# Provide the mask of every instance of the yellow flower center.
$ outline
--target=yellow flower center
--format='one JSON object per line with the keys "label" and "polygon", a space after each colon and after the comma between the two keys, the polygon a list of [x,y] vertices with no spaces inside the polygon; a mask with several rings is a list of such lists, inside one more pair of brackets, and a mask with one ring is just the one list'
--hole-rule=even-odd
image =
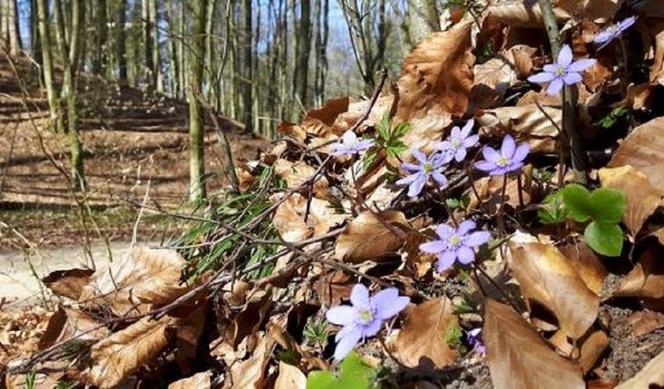
{"label": "yellow flower center", "polygon": [[358,316],[362,322],[367,323],[371,322],[373,319],[373,315],[372,311],[368,309],[365,309],[360,311]]}
{"label": "yellow flower center", "polygon": [[504,156],[501,156],[496,163],[498,166],[503,167],[507,166],[509,163],[510,159]]}
{"label": "yellow flower center", "polygon": [[449,244],[452,246],[458,246],[461,242],[461,237],[457,235],[452,235],[449,239]]}
{"label": "yellow flower center", "polygon": [[433,170],[433,165],[430,163],[425,163],[422,168],[424,172],[429,173],[431,173],[434,169]]}
{"label": "yellow flower center", "polygon": [[559,66],[558,67],[555,72],[556,75],[561,77],[566,75],[567,71],[565,67]]}
{"label": "yellow flower center", "polygon": [[459,139],[452,139],[451,144],[452,142],[452,144],[455,148],[459,148],[461,145],[461,140]]}

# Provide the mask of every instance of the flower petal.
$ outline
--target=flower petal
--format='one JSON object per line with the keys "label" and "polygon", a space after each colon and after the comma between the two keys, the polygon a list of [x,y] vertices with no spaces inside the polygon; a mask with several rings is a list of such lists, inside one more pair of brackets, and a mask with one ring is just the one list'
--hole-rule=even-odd
{"label": "flower petal", "polygon": [[572,63],[568,68],[568,75],[577,72],[581,72],[591,67],[597,63],[597,59],[582,59]]}
{"label": "flower petal", "polygon": [[497,162],[501,157],[500,153],[496,150],[488,146],[484,146],[482,149],[482,153],[486,161],[495,162]]}
{"label": "flower petal", "polygon": [[425,184],[427,179],[427,175],[424,173],[420,172],[415,174],[416,178],[409,186],[409,189],[407,195],[412,198],[413,197],[417,197],[421,192]]}
{"label": "flower petal", "polygon": [[380,330],[382,327],[383,321],[377,317],[375,317],[374,320],[367,324],[363,326],[361,326],[362,332],[362,337],[365,338],[372,337],[376,335]]}
{"label": "flower petal", "polygon": [[465,158],[467,154],[467,152],[465,148],[459,148],[454,155],[454,159],[458,162],[462,162]]}
{"label": "flower petal", "polygon": [[353,144],[356,142],[357,138],[356,134],[352,131],[346,131],[342,137],[344,145],[348,146],[349,145]]}
{"label": "flower petal", "polygon": [[513,156],[515,151],[516,145],[515,141],[513,137],[509,135],[506,135],[503,140],[502,143],[501,148],[501,152],[502,156],[509,158]]}
{"label": "flower petal", "polygon": [[461,129],[457,126],[456,126],[452,128],[449,138],[451,139],[458,138],[461,133]]}
{"label": "flower petal", "polygon": [[375,141],[371,139],[366,139],[359,141],[355,146],[356,150],[361,151],[363,151],[370,148],[374,145]]}
{"label": "flower petal", "polygon": [[634,25],[638,18],[637,16],[631,16],[633,17],[629,17],[620,22],[619,21],[620,30],[624,32],[627,29],[633,25]]}
{"label": "flower petal", "polygon": [[458,250],[458,261],[462,264],[466,265],[474,261],[475,257],[475,255],[474,251],[470,248],[465,246],[461,246]]}
{"label": "flower petal", "polygon": [[441,273],[446,270],[452,267],[457,257],[456,252],[452,250],[449,250],[442,253],[438,256],[438,261],[436,265],[437,272]]}
{"label": "flower petal", "polygon": [[547,90],[547,94],[551,95],[555,95],[559,93],[563,86],[563,80],[560,78],[555,78],[549,85]]}
{"label": "flower petal", "polygon": [[346,305],[341,305],[330,308],[326,313],[326,318],[330,323],[338,325],[347,325],[352,323],[355,315],[355,310],[353,307]]}
{"label": "flower petal", "polygon": [[419,172],[415,174],[409,175],[396,181],[395,184],[400,186],[404,186],[412,184],[419,176]]}
{"label": "flower petal", "polygon": [[607,29],[607,30],[602,31],[595,35],[594,39],[593,37],[593,42],[596,44],[603,44],[608,42],[616,37],[616,34],[612,31]]}
{"label": "flower petal", "polygon": [[425,154],[419,150],[417,149],[412,149],[412,154],[420,164],[423,164],[427,162],[427,158]]}
{"label": "flower petal", "polygon": [[520,162],[524,160],[527,156],[530,150],[530,146],[525,143],[521,143],[516,149],[513,158],[512,157],[513,162]]}
{"label": "flower petal", "polygon": [[435,240],[420,244],[419,249],[420,251],[431,254],[437,254],[442,252],[447,249],[447,243],[442,240]]}
{"label": "flower petal", "polygon": [[443,239],[447,239],[448,238],[456,232],[455,228],[454,228],[447,224],[441,224],[437,226],[436,226],[435,230],[437,235],[441,238]]}
{"label": "flower petal", "polygon": [[465,235],[472,230],[476,229],[476,224],[474,221],[470,220],[464,220],[464,221],[460,223],[456,231],[457,234],[461,236]]}
{"label": "flower petal", "polygon": [[560,50],[557,61],[557,64],[566,68],[569,64],[570,65],[573,59],[573,53],[569,45],[563,45]]}
{"label": "flower petal", "polygon": [[488,161],[480,161],[475,163],[474,167],[480,170],[487,172],[491,171],[497,168],[497,166],[494,162]]}
{"label": "flower petal", "polygon": [[532,83],[544,83],[552,81],[557,76],[552,72],[543,72],[530,76],[527,80]]}
{"label": "flower petal", "polygon": [[405,162],[401,164],[401,167],[403,170],[415,172],[417,171],[421,171],[422,169],[423,168],[419,165],[414,164],[406,162]]}
{"label": "flower petal", "polygon": [[476,135],[472,135],[466,138],[462,143],[465,148],[469,148],[475,146],[479,140],[479,135],[475,134]]}
{"label": "flower petal", "polygon": [[461,131],[462,138],[467,138],[474,126],[474,119],[470,119],[463,127]]}
{"label": "flower petal", "polygon": [[437,171],[433,171],[431,175],[435,182],[442,188],[442,187],[446,187],[448,184],[448,180],[445,176],[445,175]]}
{"label": "flower petal", "polygon": [[339,143],[332,146],[331,155],[336,156],[348,155],[349,152],[348,148]]}
{"label": "flower petal", "polygon": [[547,64],[543,66],[543,71],[545,72],[552,73],[555,77],[555,74],[557,71],[559,67],[557,64]]}
{"label": "flower petal", "polygon": [[362,337],[362,331],[357,327],[356,330],[351,332],[347,334],[339,340],[336,346],[334,356],[335,361],[340,361],[344,359],[353,349],[360,341]]}
{"label": "flower petal", "polygon": [[567,85],[572,85],[582,81],[582,77],[580,73],[572,72],[571,72],[566,74],[563,78],[564,83]]}
{"label": "flower petal", "polygon": [[369,298],[369,292],[367,288],[362,284],[357,283],[353,288],[350,296],[350,300],[354,307],[367,307],[370,301]]}
{"label": "flower petal", "polygon": [[483,244],[488,242],[491,237],[490,232],[486,231],[476,231],[465,237],[463,241],[464,245],[472,247],[477,247]]}
{"label": "flower petal", "polygon": [[388,288],[377,293],[371,300],[376,309],[376,317],[382,320],[388,320],[395,316],[405,308],[410,302],[410,298],[404,296],[400,297],[396,288]]}

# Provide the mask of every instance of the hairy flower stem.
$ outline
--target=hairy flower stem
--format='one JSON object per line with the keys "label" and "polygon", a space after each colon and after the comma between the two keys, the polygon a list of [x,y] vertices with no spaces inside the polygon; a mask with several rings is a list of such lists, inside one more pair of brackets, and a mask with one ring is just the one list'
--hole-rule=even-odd
{"label": "hairy flower stem", "polygon": [[618,39],[621,55],[622,67],[623,75],[621,78],[621,96],[624,97],[627,95],[628,75],[629,75],[628,62],[628,55],[625,43],[624,44],[624,39],[622,36]]}
{"label": "hairy flower stem", "polygon": [[[569,86],[565,86],[563,92],[563,129],[567,136],[571,153],[572,165],[576,182],[585,185],[588,181],[588,165],[587,156],[582,144],[580,135],[576,128],[577,112],[576,100],[578,99],[578,93],[575,87]],[[538,0],[547,34],[549,39],[553,57],[557,58],[560,50],[559,31],[552,5],[550,0]]]}
{"label": "hairy flower stem", "polygon": [[479,208],[486,213],[487,211],[485,208],[484,204],[477,189],[473,178],[471,169],[467,166],[466,167],[466,171],[471,188],[473,192],[473,193],[477,199]]}
{"label": "hairy flower stem", "polygon": [[522,179],[522,175],[519,174],[517,177],[518,193],[519,205],[522,209],[524,206],[523,188]]}
{"label": "hairy flower stem", "polygon": [[436,186],[437,191],[441,199],[441,203],[443,206],[449,217],[452,221],[453,225],[457,228],[458,228],[458,222],[455,217],[452,209],[448,206],[446,201],[446,197],[443,191],[440,187]]}
{"label": "hairy flower stem", "polygon": [[507,174],[503,174],[503,181],[500,199],[500,203],[499,208],[497,212],[497,221],[499,233],[499,236],[503,237],[506,233],[506,229],[504,219],[504,209],[506,192],[507,182]]}

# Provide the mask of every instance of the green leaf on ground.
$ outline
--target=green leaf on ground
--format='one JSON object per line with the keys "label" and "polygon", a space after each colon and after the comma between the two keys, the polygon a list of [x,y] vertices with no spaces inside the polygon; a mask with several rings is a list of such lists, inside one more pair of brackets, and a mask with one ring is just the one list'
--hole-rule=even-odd
{"label": "green leaf on ground", "polygon": [[591,195],[587,188],[577,184],[569,184],[562,191],[563,199],[568,212],[569,217],[578,222],[584,222],[590,219],[593,215],[593,207],[591,201]]}
{"label": "green leaf on ground", "polygon": [[357,389],[368,389],[372,387],[377,373],[375,369],[371,367],[361,360],[355,352],[351,352],[343,361],[340,366],[338,374],[328,371],[319,370],[310,372],[307,379],[307,389],[334,389],[338,388]]}
{"label": "green leaf on ground", "polygon": [[587,243],[593,250],[600,254],[608,256],[618,256],[621,254],[623,245],[623,232],[618,224],[610,223],[605,223],[597,221],[593,221],[585,228],[584,235]]}
{"label": "green leaf on ground", "polygon": [[619,223],[622,221],[626,208],[626,196],[622,191],[608,188],[597,188],[592,194],[590,199],[593,212],[593,220],[605,223]]}

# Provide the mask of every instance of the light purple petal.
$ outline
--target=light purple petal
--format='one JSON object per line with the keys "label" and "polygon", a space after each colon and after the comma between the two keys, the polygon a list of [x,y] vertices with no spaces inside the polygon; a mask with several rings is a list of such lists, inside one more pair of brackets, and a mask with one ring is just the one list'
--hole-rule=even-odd
{"label": "light purple petal", "polygon": [[461,246],[458,250],[458,259],[460,263],[466,265],[474,261],[475,257],[475,255],[474,251],[470,248],[465,246]]}
{"label": "light purple petal", "polygon": [[445,241],[439,240],[434,240],[436,241],[432,241],[424,243],[419,246],[420,251],[431,254],[437,254],[442,252],[446,250],[447,248],[447,244]]}
{"label": "light purple petal", "polygon": [[470,119],[464,126],[461,131],[462,138],[467,138],[474,126],[474,119]]}
{"label": "light purple petal", "polygon": [[509,135],[506,135],[503,140],[502,143],[501,148],[501,152],[502,156],[504,156],[508,158],[511,158],[514,154],[516,146],[516,144],[513,137]]}
{"label": "light purple petal", "polygon": [[344,146],[340,144],[335,144],[334,146],[333,144],[331,151],[331,155],[336,156],[347,155],[348,151],[348,149]]}
{"label": "light purple petal", "polygon": [[490,232],[486,231],[476,231],[465,237],[463,241],[464,245],[472,247],[477,247],[483,244],[488,242],[491,236]]}
{"label": "light purple petal", "polygon": [[571,49],[569,45],[563,45],[558,56],[557,63],[557,64],[566,68],[570,65],[573,59],[573,54]]}
{"label": "light purple petal", "polygon": [[334,358],[336,362],[340,361],[346,357],[360,341],[362,337],[362,332],[358,327],[356,330],[349,333],[345,336],[340,339],[337,344],[335,349]]}
{"label": "light purple petal", "polygon": [[413,149],[412,152],[412,154],[420,164],[423,164],[427,162],[427,158],[425,154],[419,150],[417,149]]}
{"label": "light purple petal", "polygon": [[482,153],[486,161],[495,162],[497,162],[501,157],[500,153],[496,150],[488,146],[486,146],[482,148]]}
{"label": "light purple petal", "polygon": [[497,166],[494,162],[488,161],[478,161],[480,162],[476,162],[474,166],[478,169],[487,172],[491,171],[497,168]]}
{"label": "light purple petal", "polygon": [[475,146],[479,140],[479,135],[475,134],[476,135],[472,135],[466,138],[462,143],[465,148],[469,148]]}
{"label": "light purple petal", "polygon": [[552,81],[556,76],[554,73],[550,72],[542,72],[528,77],[528,81],[532,83],[544,83]]}
{"label": "light purple petal", "polygon": [[422,169],[423,168],[419,165],[414,164],[406,162],[405,162],[401,164],[401,168],[404,170],[415,172],[417,171],[421,171]]}
{"label": "light purple petal", "polygon": [[623,31],[624,31],[633,25],[634,25],[637,19],[637,16],[631,16],[633,17],[629,17],[620,22],[619,21],[620,30]]}
{"label": "light purple petal", "polygon": [[326,313],[326,318],[330,323],[338,325],[347,325],[352,323],[354,318],[355,310],[353,307],[345,305],[341,305],[330,308]]}
{"label": "light purple petal", "polygon": [[564,83],[567,85],[572,85],[582,81],[582,77],[579,73],[571,72],[566,74],[563,78]]}
{"label": "light purple petal", "polygon": [[376,317],[381,320],[386,320],[390,319],[398,314],[410,303],[410,298],[405,296],[399,297],[397,288],[388,288],[378,293],[372,298],[372,302],[376,308]]}
{"label": "light purple petal", "polygon": [[452,235],[456,233],[456,229],[447,224],[441,224],[436,227],[435,231],[438,236],[442,239],[446,239],[450,237]]}
{"label": "light purple petal", "polygon": [[419,176],[419,174],[413,174],[408,176],[407,176],[396,181],[395,184],[400,186],[404,186],[412,184]]}
{"label": "light purple petal", "polygon": [[448,250],[438,256],[437,269],[436,267],[437,272],[441,273],[446,270],[450,268],[454,263],[457,257],[456,252],[452,250]]}
{"label": "light purple petal", "polygon": [[370,139],[366,139],[358,142],[357,143],[355,146],[355,147],[358,151],[362,151],[370,148],[374,145],[375,141]]}
{"label": "light purple petal", "polygon": [[382,327],[382,325],[383,321],[379,319],[377,317],[372,321],[366,325],[361,327],[362,331],[363,338],[366,338],[371,337],[375,335],[379,332]]}
{"label": "light purple petal", "polygon": [[551,73],[555,75],[559,67],[557,64],[547,64],[543,66],[544,73],[545,72]]}
{"label": "light purple petal", "polygon": [[562,79],[560,78],[556,78],[556,79],[552,81],[549,85],[547,90],[547,94],[551,95],[555,95],[559,93],[562,88],[564,84]]}
{"label": "light purple petal", "polygon": [[367,307],[369,304],[369,292],[367,288],[362,284],[356,284],[351,291],[350,300],[354,307]]}
{"label": "light purple petal", "polygon": [[460,223],[456,231],[457,234],[461,236],[465,235],[470,231],[475,229],[476,225],[474,221],[470,220],[464,220],[464,221]]}
{"label": "light purple petal", "polygon": [[465,148],[459,148],[454,155],[454,159],[458,162],[462,162],[465,158],[467,154],[467,152]]}
{"label": "light purple petal", "polygon": [[456,126],[452,128],[449,139],[459,138],[461,133],[460,127]]}
{"label": "light purple petal", "polygon": [[503,167],[496,167],[495,169],[489,172],[489,175],[492,176],[496,176],[503,175],[511,171],[510,169]]}
{"label": "light purple petal", "polygon": [[511,172],[516,171],[520,169],[524,166],[524,163],[522,162],[512,162],[510,165],[505,168],[505,172]]}
{"label": "light purple petal", "polygon": [[342,338],[355,331],[361,331],[358,324],[354,322],[352,324],[344,326],[338,331],[335,337],[335,342],[337,342],[342,339]]}
{"label": "light purple petal", "polygon": [[530,146],[525,143],[521,143],[516,149],[513,157],[513,161],[516,162],[520,162],[524,160],[527,156],[530,150]]}
{"label": "light purple petal", "polygon": [[445,151],[451,149],[453,149],[453,146],[451,142],[447,140],[445,140],[438,143],[437,148],[438,150]]}
{"label": "light purple petal", "polygon": [[597,63],[597,59],[582,59],[572,63],[567,69],[569,73],[567,74],[571,74],[575,72],[581,72],[591,67]]}
{"label": "light purple petal", "polygon": [[342,138],[345,145],[349,145],[355,143],[355,142],[357,139],[357,138],[356,134],[352,131],[346,131],[343,136]]}
{"label": "light purple petal", "polygon": [[602,44],[607,42],[611,40],[616,37],[616,36],[614,32],[607,29],[607,30],[602,31],[596,35],[593,39],[593,42],[597,44]]}
{"label": "light purple petal", "polygon": [[445,187],[448,185],[448,181],[446,177],[441,173],[437,171],[435,171],[431,173],[432,177],[440,187]]}
{"label": "light purple petal", "polygon": [[418,196],[421,192],[423,188],[426,183],[427,178],[426,174],[422,173],[415,173],[416,179],[409,185],[409,189],[407,195],[412,198]]}

